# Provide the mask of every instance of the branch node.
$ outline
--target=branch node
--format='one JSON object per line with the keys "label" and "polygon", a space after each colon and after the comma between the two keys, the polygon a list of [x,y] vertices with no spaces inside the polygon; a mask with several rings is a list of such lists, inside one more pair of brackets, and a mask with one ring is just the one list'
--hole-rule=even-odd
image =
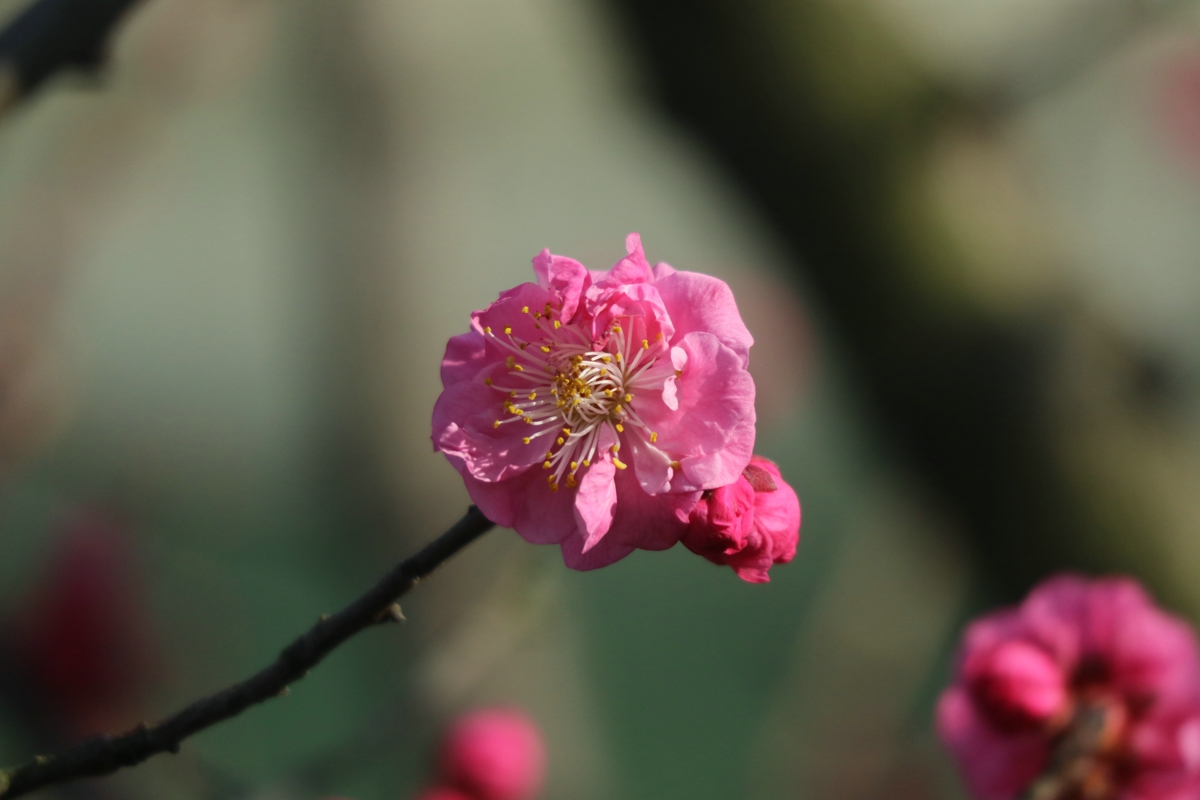
{"label": "branch node", "polygon": [[391,623],[406,622],[407,620],[402,611],[401,605],[397,602],[394,602],[380,613],[376,620],[377,623]]}

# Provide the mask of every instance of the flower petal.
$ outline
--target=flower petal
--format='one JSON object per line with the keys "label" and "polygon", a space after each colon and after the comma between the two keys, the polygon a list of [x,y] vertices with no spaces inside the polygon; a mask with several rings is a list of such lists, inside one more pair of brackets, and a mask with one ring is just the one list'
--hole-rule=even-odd
{"label": "flower petal", "polygon": [[753,338],[742,320],[731,290],[725,282],[711,276],[679,270],[653,283],[660,296],[674,325],[677,337],[693,332],[708,332],[736,353],[745,368],[749,362],[749,349],[753,343]]}
{"label": "flower petal", "polygon": [[576,494],[575,507],[575,516],[579,529],[586,536],[581,552],[586,553],[596,546],[609,530],[617,503],[617,492],[614,480],[616,469],[612,461],[610,449],[617,439],[609,425],[603,425],[598,438],[598,453],[601,457],[594,461],[590,467],[586,467]]}
{"label": "flower petal", "polygon": [[486,350],[486,342],[484,336],[475,330],[453,337],[449,340],[441,366],[441,379],[444,387],[470,380],[475,377],[487,363],[485,356]]}
{"label": "flower petal", "polygon": [[661,550],[668,549],[676,544],[687,528],[688,516],[700,498],[702,492],[668,493],[651,496],[643,490],[636,476],[628,474],[634,470],[623,470],[618,472],[615,478],[618,500],[612,524],[606,538],[621,544],[649,550]]}
{"label": "flower petal", "polygon": [[577,531],[561,544],[565,565],[572,569],[584,571],[603,567],[622,559],[632,553],[636,548],[620,544],[606,536],[590,549],[584,552],[583,548],[585,540],[583,534]]}
{"label": "flower petal", "polygon": [[533,260],[533,267],[538,279],[538,285],[555,293],[561,302],[561,319],[566,322],[573,319],[579,306],[582,295],[591,283],[591,277],[587,269],[579,262],[569,258],[551,254],[549,249],[544,249]]}
{"label": "flower petal", "polygon": [[689,333],[678,345],[688,358],[678,384],[678,410],[670,409],[661,399],[650,394],[643,395],[637,407],[638,413],[647,426],[658,434],[656,445],[664,452],[674,456],[682,464],[672,481],[672,491],[691,491],[716,488],[735,482],[751,460],[755,434],[754,383],[738,356],[710,333]]}
{"label": "flower petal", "polygon": [[955,685],[944,692],[939,700],[936,711],[936,725],[939,736],[952,752],[972,793],[983,800],[1012,800],[1028,787],[1042,770],[1049,756],[1049,738],[1036,733],[1017,736],[1003,736],[992,730],[976,711],[965,689]]}
{"label": "flower petal", "polygon": [[576,533],[577,524],[574,514],[574,493],[563,489],[554,492],[549,489],[541,470],[530,470],[511,479],[499,483],[479,481],[460,469],[471,500],[488,518],[500,526],[514,529],[527,541],[533,544],[559,544]]}

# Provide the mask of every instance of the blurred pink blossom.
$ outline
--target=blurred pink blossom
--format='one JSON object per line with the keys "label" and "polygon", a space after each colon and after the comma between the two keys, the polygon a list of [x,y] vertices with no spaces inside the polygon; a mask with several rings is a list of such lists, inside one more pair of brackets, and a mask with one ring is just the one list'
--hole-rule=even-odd
{"label": "blurred pink blossom", "polygon": [[[509,708],[493,708],[473,712],[458,719],[444,737],[440,752],[439,769],[441,782],[460,791],[470,800],[533,800],[541,789],[545,770],[545,752],[541,734],[535,723],[521,711]],[[433,795],[438,800],[457,800],[458,794]]]}
{"label": "blurred pink blossom", "polygon": [[44,576],[27,597],[25,609],[16,622],[14,636],[24,668],[72,734],[81,735],[121,728],[137,720],[142,711],[140,702],[162,667],[148,619],[142,606],[140,578],[132,543],[120,518],[92,506],[75,511],[55,544]]}
{"label": "blurred pink blossom", "polygon": [[747,369],[751,340],[727,284],[715,278],[648,264],[638,234],[629,234],[626,255],[609,271],[590,271],[577,261],[544,251],[533,260],[537,281],[506,291],[485,310],[473,314],[471,332],[450,339],[442,366],[443,391],[433,411],[433,441],[462,475],[472,499],[489,518],[534,543],[560,544],[568,567],[590,570],[619,560],[637,548],[664,550],[677,543],[702,492],[736,482],[749,462],[755,437],[754,384]]}
{"label": "blurred pink blossom", "polygon": [[770,581],[768,571],[772,565],[790,562],[797,549],[801,519],[801,508],[796,492],[783,480],[777,465],[764,458],[754,455],[738,480],[726,486],[704,492],[690,516],[688,527],[681,540],[687,548],[717,564],[731,566],[744,581],[759,583]]}
{"label": "blurred pink blossom", "polygon": [[969,625],[962,643],[953,684],[943,692],[936,711],[939,736],[953,754],[972,793],[985,800],[1005,800],[1022,794],[1038,781],[1037,797],[1145,800],[1200,798],[1200,662],[1195,635],[1187,623],[1158,609],[1135,581],[1118,578],[1091,580],[1065,574],[1042,583],[1018,607],[993,613]]}

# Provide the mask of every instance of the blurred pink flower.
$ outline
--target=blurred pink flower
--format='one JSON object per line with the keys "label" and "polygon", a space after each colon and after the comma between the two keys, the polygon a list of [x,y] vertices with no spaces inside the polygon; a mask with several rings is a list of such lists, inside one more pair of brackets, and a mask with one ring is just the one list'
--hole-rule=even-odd
{"label": "blurred pink flower", "polygon": [[45,575],[26,599],[26,608],[16,622],[14,636],[22,663],[30,676],[73,735],[90,734],[131,724],[141,716],[141,700],[162,667],[148,620],[143,609],[135,552],[122,521],[96,508],[83,508],[72,515],[53,551]]}
{"label": "blurred pink flower", "polygon": [[437,786],[429,789],[418,795],[417,800],[477,800],[470,795],[465,794],[458,790],[450,787]]}
{"label": "blurred pink flower", "polygon": [[783,479],[777,466],[765,458],[754,456],[737,481],[726,486],[704,492],[690,515],[688,527],[681,540],[687,548],[717,564],[730,565],[743,580],[756,583],[769,582],[769,567],[791,561],[797,549],[801,519],[801,507],[796,493]]}
{"label": "blurred pink flower", "polygon": [[1146,800],[1200,798],[1200,662],[1195,635],[1187,623],[1158,609],[1134,580],[1115,578],[1091,580],[1069,575],[1050,579],[1035,589],[1019,607],[993,613],[970,624],[963,639],[954,683],[942,693],[937,710],[937,729],[954,756],[973,795],[987,800],[1004,800],[1020,795],[1040,780],[1038,797]]}
{"label": "blurred pink flower", "polygon": [[[471,800],[533,800],[540,790],[544,779],[545,755],[541,734],[536,725],[528,716],[516,709],[494,708],[472,712],[457,720],[443,739],[440,754],[440,778],[445,784],[464,793]],[[434,795],[440,800],[455,800],[457,793],[444,796]]]}
{"label": "blurred pink flower", "polygon": [[585,570],[610,564],[638,548],[664,550],[676,544],[701,493],[736,481],[750,460],[755,436],[754,383],[747,370],[751,340],[727,284],[715,278],[647,263],[638,234],[628,235],[626,256],[609,271],[589,271],[579,262],[544,251],[533,260],[537,281],[506,291],[485,310],[472,315],[472,331],[450,339],[442,366],[443,389],[433,413],[433,441],[462,475],[473,501],[495,523],[516,529],[528,542],[561,544],[567,566]]}

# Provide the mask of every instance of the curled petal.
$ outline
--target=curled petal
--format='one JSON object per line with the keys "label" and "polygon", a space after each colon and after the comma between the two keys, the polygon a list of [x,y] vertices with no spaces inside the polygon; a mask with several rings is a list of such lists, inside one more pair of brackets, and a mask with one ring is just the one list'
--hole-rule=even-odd
{"label": "curled petal", "polygon": [[533,259],[533,266],[540,287],[555,292],[561,303],[561,319],[568,321],[573,319],[579,307],[582,295],[591,284],[591,277],[587,269],[577,261],[566,257],[551,254],[547,248]]}
{"label": "curled petal", "polygon": [[734,352],[720,343],[712,334],[692,333],[685,336],[678,347],[686,356],[686,364],[679,380],[678,409],[670,409],[660,398],[648,397],[638,412],[650,429],[658,433],[656,445],[666,453],[681,454],[681,468],[672,479],[672,491],[691,491],[716,488],[735,482],[749,463],[754,443],[754,382]]}
{"label": "curled petal", "polygon": [[723,344],[737,354],[744,368],[749,364],[749,350],[753,343],[753,338],[742,320],[731,290],[725,282],[713,277],[696,273],[681,271],[671,273],[654,284],[678,333],[705,332],[713,334]]}

